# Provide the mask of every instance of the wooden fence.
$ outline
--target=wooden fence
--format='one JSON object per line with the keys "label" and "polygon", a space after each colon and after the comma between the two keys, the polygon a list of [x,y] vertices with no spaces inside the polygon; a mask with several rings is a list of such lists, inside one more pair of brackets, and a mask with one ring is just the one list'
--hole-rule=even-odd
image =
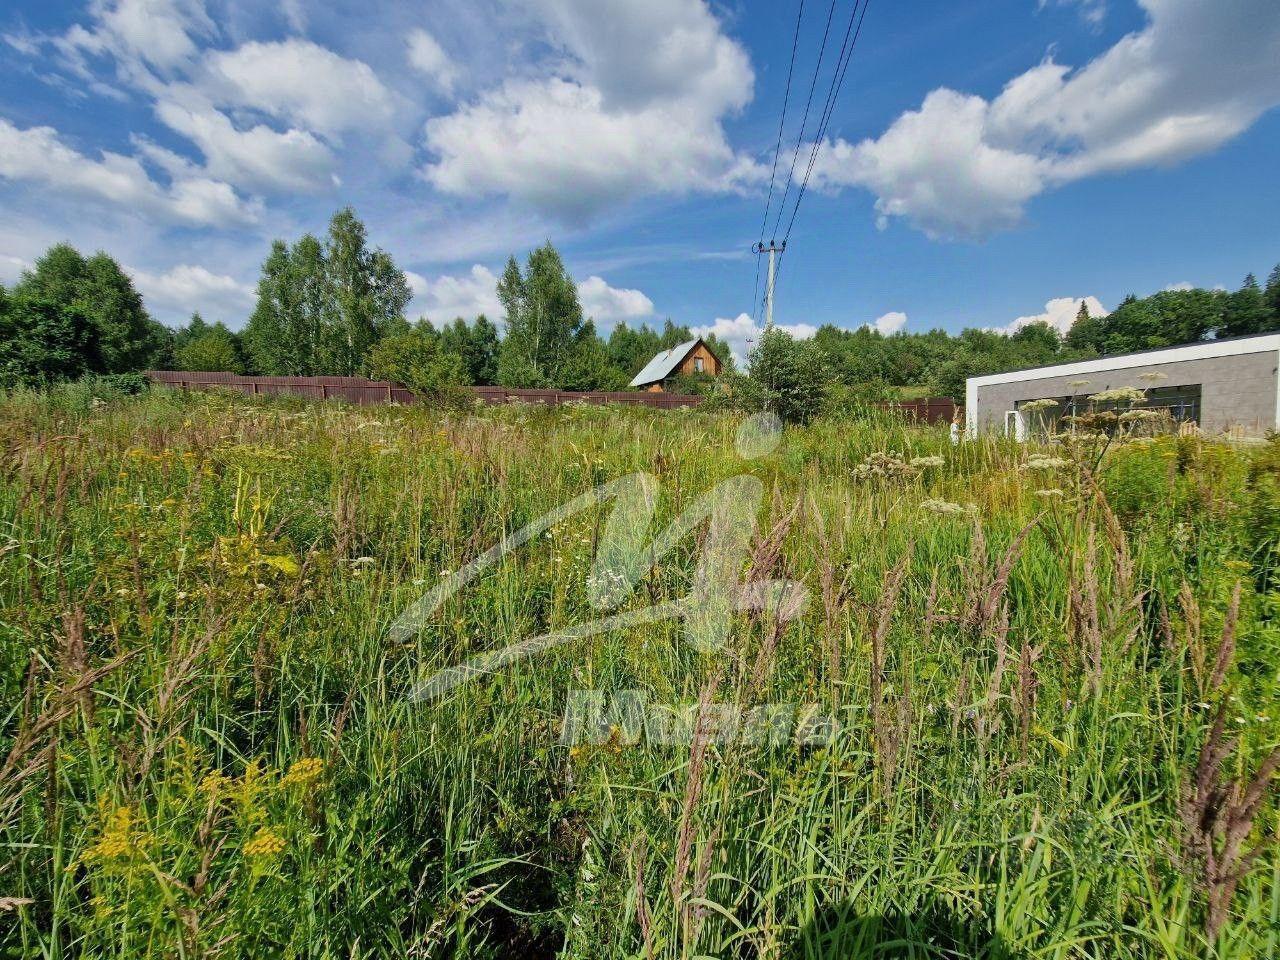
{"label": "wooden fence", "polygon": [[[359,405],[418,402],[416,395],[405,387],[386,381],[373,381],[358,377],[316,377],[242,376],[230,373],[151,370],[145,373],[153,382],[182,390],[221,388],[235,390],[251,395],[291,395],[320,399],[335,399]],[[518,402],[557,405],[574,402],[592,404],[624,404],[666,409],[697,406],[701,397],[657,392],[586,392],[532,389],[510,389],[498,386],[466,387],[488,405]],[[948,397],[878,404],[883,408],[901,412],[907,419],[928,424],[951,422],[958,414],[958,406]]]}

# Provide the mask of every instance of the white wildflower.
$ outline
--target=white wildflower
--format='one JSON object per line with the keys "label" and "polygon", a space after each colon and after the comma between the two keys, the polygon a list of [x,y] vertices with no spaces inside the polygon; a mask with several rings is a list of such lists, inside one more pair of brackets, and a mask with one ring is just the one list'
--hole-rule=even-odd
{"label": "white wildflower", "polygon": [[922,501],[920,505],[921,509],[931,512],[941,514],[948,515],[962,514],[968,512],[966,507],[960,504],[938,499],[931,498]]}

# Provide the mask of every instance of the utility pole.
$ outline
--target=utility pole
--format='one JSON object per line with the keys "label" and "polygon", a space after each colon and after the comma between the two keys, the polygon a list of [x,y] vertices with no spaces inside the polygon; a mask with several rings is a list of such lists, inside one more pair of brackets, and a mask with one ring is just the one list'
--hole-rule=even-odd
{"label": "utility pole", "polygon": [[769,253],[768,276],[766,294],[766,317],[765,332],[772,330],[773,322],[774,288],[776,272],[775,265],[776,255],[785,251],[787,243],[785,239],[780,246],[773,241],[767,246],[761,241],[752,246],[753,252],[758,254]]}

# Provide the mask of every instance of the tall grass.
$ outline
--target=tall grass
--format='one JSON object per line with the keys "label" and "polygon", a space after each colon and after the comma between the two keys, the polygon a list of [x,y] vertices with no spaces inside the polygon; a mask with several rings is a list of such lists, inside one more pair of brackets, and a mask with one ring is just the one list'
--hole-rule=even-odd
{"label": "tall grass", "polygon": [[[1098,450],[1038,450],[989,439],[953,447],[944,432],[881,419],[789,429],[775,453],[745,462],[734,450],[735,419],[696,412],[516,407],[452,414],[162,393],[107,400],[66,392],[9,395],[0,406],[0,950],[19,957],[768,957],[1271,957],[1280,945],[1280,856],[1266,842],[1279,825],[1268,756],[1280,738],[1276,555],[1280,447],[1237,448],[1192,438],[1145,440]],[[661,480],[664,524],[719,481],[747,471],[763,480],[756,572],[804,581],[811,601],[796,617],[741,616],[725,651],[701,652],[670,622],[579,640],[424,704],[407,696],[421,678],[479,653],[595,617],[584,587],[604,511],[568,519],[450,599],[420,636],[397,644],[388,626],[422,592],[509,533],[596,484],[639,470]],[[569,690],[647,690],[655,702],[688,705],[693,743],[664,745],[612,731],[593,742],[561,746],[559,732]],[[746,744],[713,735],[706,718],[722,703],[808,703],[839,722],[829,741]],[[686,595],[700,549],[694,534],[640,583],[634,606]]]}

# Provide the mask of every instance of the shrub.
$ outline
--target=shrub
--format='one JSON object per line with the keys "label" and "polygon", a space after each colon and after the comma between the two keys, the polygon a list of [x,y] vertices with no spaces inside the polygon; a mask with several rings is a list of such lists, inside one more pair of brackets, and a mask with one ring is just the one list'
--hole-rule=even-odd
{"label": "shrub", "polygon": [[375,380],[387,380],[402,385],[422,397],[440,398],[458,395],[458,389],[464,382],[462,358],[456,354],[443,351],[435,333],[420,326],[406,332],[385,337],[369,351],[364,364],[366,375]]}

